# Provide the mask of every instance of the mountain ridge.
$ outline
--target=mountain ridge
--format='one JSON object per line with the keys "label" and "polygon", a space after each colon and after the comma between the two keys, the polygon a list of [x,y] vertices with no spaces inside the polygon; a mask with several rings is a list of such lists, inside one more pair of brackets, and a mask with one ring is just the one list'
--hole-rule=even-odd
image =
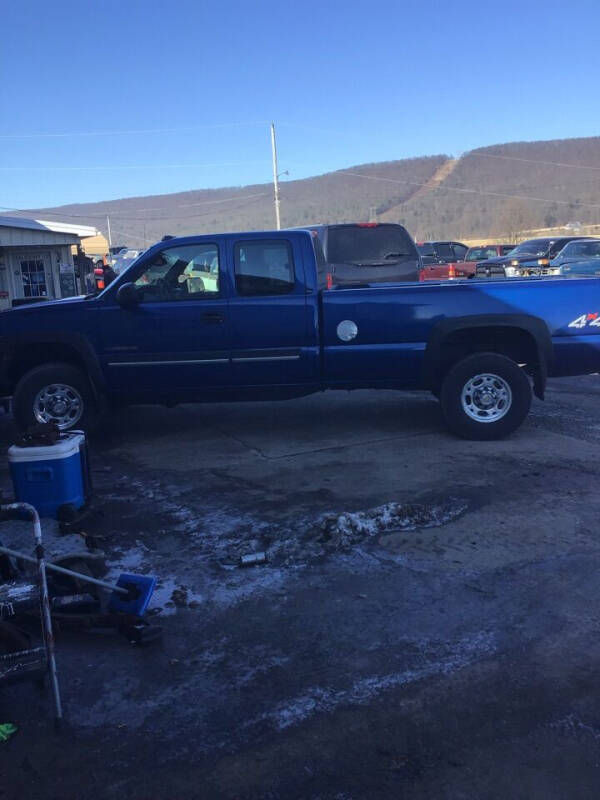
{"label": "mountain ridge", "polygon": [[[561,226],[575,219],[584,224],[600,224],[600,136],[531,142],[512,142],[477,148],[455,158],[442,154],[392,161],[367,163],[307,178],[281,182],[282,225],[288,227],[321,222],[365,221],[371,219],[403,223],[417,239],[512,235],[520,230]],[[273,185],[266,183],[135,197],[7,213],[11,215],[46,217],[94,225],[106,234],[106,216],[110,217],[113,239],[136,245],[148,244],[167,234],[178,235],[224,231],[274,228]]]}

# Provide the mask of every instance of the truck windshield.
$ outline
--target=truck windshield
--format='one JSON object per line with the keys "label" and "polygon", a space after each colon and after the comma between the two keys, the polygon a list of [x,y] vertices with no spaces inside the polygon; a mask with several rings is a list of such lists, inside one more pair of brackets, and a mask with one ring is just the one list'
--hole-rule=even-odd
{"label": "truck windshield", "polygon": [[600,257],[600,241],[590,241],[588,242],[584,241],[582,242],[572,242],[563,248],[559,255],[566,257],[591,257],[595,258]]}
{"label": "truck windshield", "polygon": [[363,225],[332,226],[328,233],[328,246],[327,259],[330,263],[377,264],[390,264],[407,257],[417,259],[415,247],[405,230],[400,225],[384,225],[374,224],[369,226]]}
{"label": "truck windshield", "polygon": [[553,241],[552,239],[535,239],[525,241],[518,245],[511,253],[511,255],[520,255],[524,254],[539,255],[544,255],[548,250]]}

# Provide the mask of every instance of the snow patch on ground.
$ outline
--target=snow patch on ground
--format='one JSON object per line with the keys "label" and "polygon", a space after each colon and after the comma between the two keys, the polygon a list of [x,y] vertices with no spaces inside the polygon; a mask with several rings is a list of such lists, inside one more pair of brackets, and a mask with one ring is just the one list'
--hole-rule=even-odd
{"label": "snow patch on ground", "polygon": [[123,572],[133,572],[138,573],[143,572],[145,562],[152,557],[152,551],[138,540],[135,547],[127,549],[117,548],[110,559],[106,561],[109,568],[109,576],[116,578]]}
{"label": "snow patch on ground", "polygon": [[194,607],[199,605],[205,601],[205,595],[201,593],[193,591],[187,584],[175,578],[164,576],[159,578],[153,595],[149,604],[149,609],[160,609],[164,615],[175,614],[178,607]]}
{"label": "snow patch on ground", "polygon": [[[122,570],[154,575],[160,580],[149,608],[161,609],[164,614],[175,613],[177,606],[209,604],[219,607],[230,607],[244,601],[255,594],[278,591],[293,574],[326,555],[345,557],[359,553],[361,543],[375,540],[377,536],[394,531],[408,531],[441,526],[457,518],[467,509],[467,502],[459,498],[449,498],[426,503],[389,503],[371,509],[321,515],[310,515],[277,523],[269,523],[234,507],[221,505],[215,498],[200,497],[186,484],[173,486],[157,481],[121,480],[116,483],[124,492],[118,496],[121,503],[139,506],[140,502],[149,503],[170,521],[157,533],[154,542],[136,540],[130,549],[111,549],[110,573],[115,579]],[[260,551],[267,552],[267,564],[240,569],[240,557]],[[368,568],[369,560],[364,552],[358,566]]]}
{"label": "snow patch on ground", "polygon": [[487,632],[480,632],[474,636],[468,637],[458,642],[454,648],[440,660],[435,660],[422,666],[400,672],[360,678],[348,688],[340,689],[313,687],[292,700],[286,701],[246,725],[251,726],[266,720],[279,731],[298,724],[319,713],[330,713],[340,706],[355,705],[365,705],[384,692],[436,675],[447,675],[469,666],[477,661],[494,653],[496,648],[493,636]]}
{"label": "snow patch on ground", "polygon": [[296,528],[280,531],[272,529],[262,536],[270,540],[268,550],[271,559],[287,565],[301,560],[305,561],[329,553],[347,553],[366,540],[397,531],[413,531],[445,525],[462,515],[468,509],[468,502],[460,498],[449,498],[431,503],[400,503],[392,502],[363,511],[335,513],[329,513],[316,518],[305,518]]}
{"label": "snow patch on ground", "polygon": [[582,721],[577,714],[572,713],[563,718],[550,723],[550,728],[555,730],[564,735],[574,736],[581,735],[591,736],[594,740],[600,740],[600,727],[587,724]]}
{"label": "snow patch on ground", "polygon": [[451,498],[446,502],[430,505],[419,503],[399,503],[393,502],[363,511],[326,515],[321,519],[320,528],[322,532],[322,540],[338,549],[346,549],[366,538],[397,531],[412,531],[425,528],[438,527],[448,523],[467,510],[467,501]]}

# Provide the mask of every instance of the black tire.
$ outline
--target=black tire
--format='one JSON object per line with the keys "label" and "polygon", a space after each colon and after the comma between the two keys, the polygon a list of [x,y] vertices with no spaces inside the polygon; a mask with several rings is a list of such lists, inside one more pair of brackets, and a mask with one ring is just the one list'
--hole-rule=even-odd
{"label": "black tire", "polygon": [[20,430],[25,431],[31,426],[40,422],[34,415],[34,401],[40,391],[53,384],[61,384],[74,388],[81,399],[83,406],[83,412],[80,418],[69,424],[64,425],[60,430],[81,429],[90,432],[96,427],[99,417],[99,410],[89,382],[85,374],[75,367],[66,363],[51,363],[34,368],[23,376],[17,385],[13,395],[12,408],[15,421]]}
{"label": "black tire", "polygon": [[[518,428],[528,415],[531,404],[532,392],[529,378],[516,362],[505,356],[494,353],[479,353],[467,357],[455,364],[447,374],[442,385],[440,400],[444,416],[450,430],[462,438],[473,440],[493,440],[502,438],[510,434]],[[501,378],[509,386],[511,397],[503,409],[503,415],[494,421],[485,421],[486,410],[481,410],[482,420],[476,419],[468,414],[463,403],[462,392],[472,378],[484,374]],[[471,409],[476,408],[476,404],[471,401]],[[471,396],[467,394],[467,406]]]}

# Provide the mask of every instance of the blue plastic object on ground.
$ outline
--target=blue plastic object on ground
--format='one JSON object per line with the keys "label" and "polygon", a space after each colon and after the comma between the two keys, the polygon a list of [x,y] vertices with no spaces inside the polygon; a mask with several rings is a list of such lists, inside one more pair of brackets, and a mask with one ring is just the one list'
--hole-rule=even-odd
{"label": "blue plastic object on ground", "polygon": [[85,503],[84,477],[81,456],[81,450],[85,441],[84,433],[78,432],[62,433],[60,440],[54,444],[30,447],[11,446],[7,452],[16,500],[33,505],[41,517],[56,517],[58,509],[64,505],[71,505],[79,510]]}
{"label": "blue plastic object on ground", "polygon": [[130,590],[130,597],[113,592],[110,599],[109,610],[115,612],[123,612],[141,617],[145,613],[156,584],[156,578],[151,576],[144,576],[124,573],[119,576],[116,586]]}

